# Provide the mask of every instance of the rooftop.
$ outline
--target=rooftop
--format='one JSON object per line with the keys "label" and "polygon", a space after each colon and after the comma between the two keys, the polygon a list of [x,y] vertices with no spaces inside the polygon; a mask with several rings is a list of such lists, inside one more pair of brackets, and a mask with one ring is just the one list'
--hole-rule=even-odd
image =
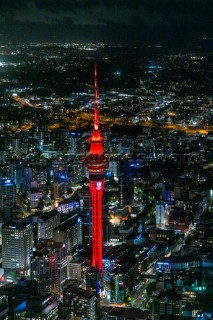
{"label": "rooftop", "polygon": [[46,221],[52,218],[57,215],[59,215],[59,212],[57,210],[53,209],[53,210],[43,213],[42,212],[34,215],[35,216],[39,216],[41,220],[42,219],[44,221]]}
{"label": "rooftop", "polygon": [[161,291],[156,297],[157,299],[161,299],[166,298],[170,300],[181,300],[182,298],[181,299],[181,294],[179,294],[173,289],[169,289],[165,291]]}
{"label": "rooftop", "polygon": [[150,315],[150,311],[143,311],[139,309],[130,308],[132,309],[127,308],[115,307],[112,310],[112,307],[107,308],[107,307],[103,310],[106,312],[110,315],[119,317],[119,319],[134,319],[134,318],[139,320],[148,319]]}
{"label": "rooftop", "polygon": [[77,224],[78,223],[79,215],[76,215],[72,217],[61,224],[54,229],[54,230],[59,231],[65,231],[69,229],[73,226]]}

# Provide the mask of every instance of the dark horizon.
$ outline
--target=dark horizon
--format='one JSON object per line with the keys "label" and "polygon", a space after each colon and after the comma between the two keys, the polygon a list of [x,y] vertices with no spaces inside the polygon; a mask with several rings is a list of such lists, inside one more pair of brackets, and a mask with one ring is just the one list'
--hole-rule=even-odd
{"label": "dark horizon", "polygon": [[157,0],[145,1],[131,0],[120,0],[116,2],[109,0],[104,1],[98,0],[76,0],[72,1],[62,0],[59,2],[55,0],[48,1],[34,0],[24,0],[18,3],[13,0],[9,0],[5,3],[1,4],[0,25],[1,29],[0,38],[0,43],[4,43],[13,42],[17,43],[28,42],[78,42],[83,43],[88,42],[117,43],[142,46],[153,45],[161,45],[169,47],[179,48],[187,46],[202,46],[201,43],[209,48],[213,47],[213,23],[211,15],[213,11],[213,0],[176,0],[172,1],[166,0],[161,1]]}

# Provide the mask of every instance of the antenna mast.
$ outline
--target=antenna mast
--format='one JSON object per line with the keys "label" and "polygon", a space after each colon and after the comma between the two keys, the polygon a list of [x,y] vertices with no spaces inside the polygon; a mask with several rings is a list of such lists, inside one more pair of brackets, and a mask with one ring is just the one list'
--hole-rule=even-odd
{"label": "antenna mast", "polygon": [[97,78],[97,65],[95,62],[94,67],[94,129],[96,132],[99,128],[98,120],[98,95]]}

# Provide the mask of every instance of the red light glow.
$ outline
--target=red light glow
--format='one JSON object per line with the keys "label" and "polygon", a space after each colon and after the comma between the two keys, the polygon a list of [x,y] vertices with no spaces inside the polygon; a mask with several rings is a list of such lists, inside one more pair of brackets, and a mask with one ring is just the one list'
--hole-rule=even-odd
{"label": "red light glow", "polygon": [[104,185],[104,174],[105,170],[108,166],[109,158],[103,154],[103,144],[104,138],[100,134],[98,122],[98,99],[97,76],[97,66],[95,63],[94,70],[94,129],[92,135],[90,139],[90,154],[85,157],[84,164],[88,168],[89,172],[90,187],[90,191],[92,199],[92,266],[98,269],[102,273],[103,269],[102,256],[102,201]]}

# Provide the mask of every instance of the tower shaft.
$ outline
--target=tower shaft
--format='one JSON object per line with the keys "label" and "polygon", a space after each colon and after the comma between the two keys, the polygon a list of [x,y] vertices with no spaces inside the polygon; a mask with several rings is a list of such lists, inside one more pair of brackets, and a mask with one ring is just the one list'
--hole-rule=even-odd
{"label": "tower shaft", "polygon": [[89,174],[89,182],[90,190],[92,201],[92,266],[99,270],[101,272],[103,271],[102,256],[102,205],[104,185],[104,173],[107,167],[108,167],[109,159],[103,152],[103,137],[100,135],[98,119],[98,99],[97,76],[97,66],[95,63],[94,70],[94,95],[95,93],[94,102],[94,127],[92,135],[90,139],[90,151],[89,155],[85,157],[84,161],[84,165],[88,168]]}
{"label": "tower shaft", "polygon": [[104,177],[100,180],[96,181],[92,180],[92,177],[90,177],[90,189],[92,200],[92,266],[96,268],[101,272],[103,270],[102,257],[102,201],[103,195],[104,181]]}

